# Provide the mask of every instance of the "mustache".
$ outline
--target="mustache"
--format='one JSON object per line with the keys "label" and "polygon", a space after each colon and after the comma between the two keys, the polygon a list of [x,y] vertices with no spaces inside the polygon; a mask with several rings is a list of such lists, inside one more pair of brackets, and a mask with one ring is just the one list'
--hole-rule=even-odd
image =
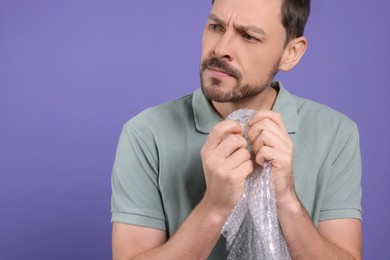
{"label": "mustache", "polygon": [[241,73],[235,68],[228,64],[229,63],[225,61],[218,58],[212,57],[214,58],[209,58],[204,60],[201,64],[201,68],[202,72],[206,70],[208,68],[216,69],[222,72],[230,75],[235,78],[239,80],[242,78]]}

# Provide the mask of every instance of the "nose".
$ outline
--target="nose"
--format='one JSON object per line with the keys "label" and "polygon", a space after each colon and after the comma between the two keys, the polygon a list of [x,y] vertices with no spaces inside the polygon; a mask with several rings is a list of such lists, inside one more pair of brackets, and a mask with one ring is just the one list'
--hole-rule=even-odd
{"label": "nose", "polygon": [[227,61],[231,61],[233,56],[232,55],[232,40],[231,38],[232,36],[228,34],[230,33],[225,32],[219,39],[216,43],[216,44],[213,50],[213,55],[221,59],[226,59]]}

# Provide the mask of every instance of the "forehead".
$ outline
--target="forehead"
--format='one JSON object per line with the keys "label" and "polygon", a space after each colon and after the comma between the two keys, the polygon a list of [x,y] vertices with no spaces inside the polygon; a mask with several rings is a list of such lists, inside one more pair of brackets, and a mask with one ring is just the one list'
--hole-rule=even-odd
{"label": "forehead", "polygon": [[233,23],[254,25],[263,27],[272,26],[282,26],[281,19],[281,12],[282,0],[216,0],[211,10],[211,13],[214,14],[224,21],[227,24]]}

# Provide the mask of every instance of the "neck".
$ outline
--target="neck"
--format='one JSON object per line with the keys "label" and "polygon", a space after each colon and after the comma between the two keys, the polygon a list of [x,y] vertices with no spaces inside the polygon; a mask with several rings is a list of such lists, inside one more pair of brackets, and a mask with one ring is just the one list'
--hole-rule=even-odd
{"label": "neck", "polygon": [[229,114],[238,109],[248,108],[249,109],[253,109],[257,111],[262,110],[271,110],[276,99],[277,93],[275,89],[270,86],[266,90],[259,94],[255,96],[236,102],[232,102],[220,103],[212,101],[212,104],[217,113],[223,118],[226,118]]}

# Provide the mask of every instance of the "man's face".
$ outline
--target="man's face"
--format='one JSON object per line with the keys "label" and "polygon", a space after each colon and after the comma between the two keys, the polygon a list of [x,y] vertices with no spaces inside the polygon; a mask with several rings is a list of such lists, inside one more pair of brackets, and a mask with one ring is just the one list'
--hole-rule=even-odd
{"label": "man's face", "polygon": [[282,0],[216,0],[211,10],[203,35],[201,65],[200,72],[203,92],[208,99],[218,102],[236,102],[263,92],[268,86],[277,72],[284,48],[286,33],[281,21],[281,8]]}

